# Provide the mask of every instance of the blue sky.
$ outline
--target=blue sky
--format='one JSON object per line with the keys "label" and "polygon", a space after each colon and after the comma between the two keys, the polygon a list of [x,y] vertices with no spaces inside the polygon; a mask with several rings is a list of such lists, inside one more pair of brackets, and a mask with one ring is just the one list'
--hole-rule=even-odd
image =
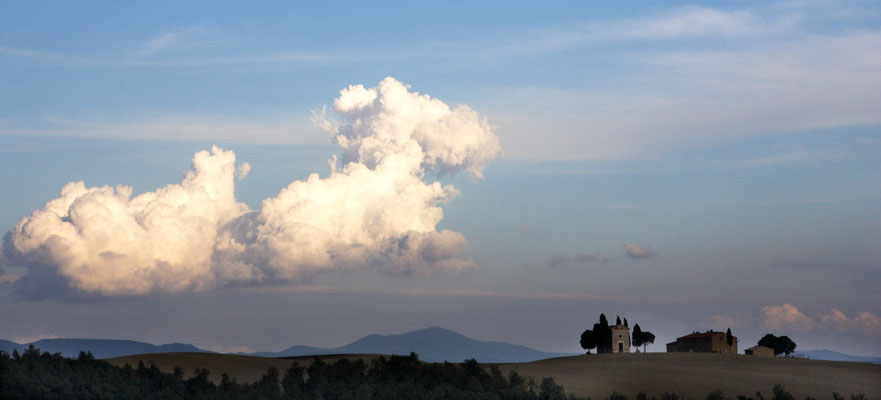
{"label": "blue sky", "polygon": [[45,336],[116,337],[158,342],[187,341],[204,347],[273,350],[296,344],[336,346],[370,333],[393,333],[439,324],[473,337],[507,341],[555,351],[578,351],[577,336],[602,313],[624,315],[659,336],[654,351],[663,351],[662,343],[695,330],[731,328],[747,344],[768,332],[787,334],[803,348],[830,348],[858,354],[881,355],[881,245],[881,5],[877,2],[767,2],[670,4],[492,3],[270,4],[259,7],[231,4],[3,3],[0,9],[0,227],[5,232],[56,197],[67,182],[82,180],[89,186],[129,184],[137,195],[179,182],[194,153],[218,144],[252,166],[249,176],[236,183],[236,198],[254,209],[292,182],[315,172],[328,177],[327,159],[342,151],[311,119],[350,85],[375,86],[388,75],[449,105],[466,104],[492,125],[505,155],[489,163],[480,180],[461,174],[437,178],[461,191],[458,197],[441,205],[444,214],[436,229],[462,233],[475,267],[456,273],[448,271],[394,275],[375,269],[332,269],[305,281],[95,299],[58,298],[22,299],[14,282],[29,270],[7,259],[0,292],[0,317],[20,321],[0,327],[0,337],[11,339]]}

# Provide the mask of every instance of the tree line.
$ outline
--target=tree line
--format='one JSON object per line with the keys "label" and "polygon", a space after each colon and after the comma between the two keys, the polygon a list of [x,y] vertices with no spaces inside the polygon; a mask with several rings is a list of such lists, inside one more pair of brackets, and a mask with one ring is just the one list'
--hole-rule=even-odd
{"label": "tree line", "polygon": [[[41,352],[32,345],[20,355],[16,350],[11,355],[0,350],[0,399],[264,399],[375,399],[558,400],[578,400],[573,394],[566,395],[563,387],[550,378],[544,378],[538,383],[512,372],[506,378],[496,366],[484,367],[472,359],[459,363],[421,363],[417,355],[381,357],[367,364],[362,360],[340,359],[333,363],[326,363],[316,357],[309,366],[301,366],[295,362],[282,375],[276,368],[269,368],[257,383],[239,383],[224,373],[219,384],[212,383],[208,369],[196,369],[192,377],[184,380],[184,371],[178,366],[170,373],[163,372],[155,365],[145,366],[141,361],[135,369],[127,364],[120,368],[81,352],[78,358],[66,358],[57,353]],[[796,400],[782,385],[775,385],[770,400]],[[635,400],[685,400],[681,395],[665,393],[658,398],[639,393]],[[753,396],[736,395],[737,400],[766,400],[759,391]],[[724,400],[722,392],[717,390],[708,394],[706,400]],[[608,400],[629,400],[625,395],[613,391]],[[849,400],[867,400],[864,394],[851,394]],[[848,400],[837,393],[832,393],[833,400]]]}
{"label": "tree line", "polygon": [[120,367],[96,359],[89,353],[80,353],[79,358],[66,358],[57,353],[41,352],[32,345],[21,354],[0,352],[0,399],[140,399],[144,398],[167,399],[464,399],[561,400],[574,397],[567,397],[562,386],[555,383],[553,378],[527,379],[514,372],[505,377],[496,366],[484,367],[472,359],[459,363],[422,363],[417,355],[380,357],[371,361],[341,359],[328,364],[316,357],[310,365],[302,366],[294,362],[284,373],[272,367],[255,383],[241,383],[223,373],[219,384],[212,383],[208,369],[196,369],[192,377],[185,379],[183,370],[178,366],[170,373],[163,372],[155,365],[145,366],[142,361],[135,367],[127,365]]}

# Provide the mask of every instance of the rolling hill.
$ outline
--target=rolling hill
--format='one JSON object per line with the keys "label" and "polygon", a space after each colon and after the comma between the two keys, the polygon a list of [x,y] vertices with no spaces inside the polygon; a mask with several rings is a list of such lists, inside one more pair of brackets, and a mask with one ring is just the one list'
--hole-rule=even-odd
{"label": "rolling hill", "polygon": [[[760,391],[766,399],[771,397],[771,389],[776,384],[781,384],[796,398],[831,398],[834,391],[846,397],[852,394],[865,394],[867,399],[881,398],[881,365],[867,363],[704,353],[631,353],[569,356],[523,363],[510,363],[496,364],[506,376],[511,370],[539,382],[544,377],[553,377],[556,383],[563,385],[567,393],[594,398],[608,398],[614,391],[632,398],[642,391],[650,397],[660,397],[665,393],[674,393],[685,398],[704,399],[711,391],[720,390],[725,398],[735,398],[739,395],[756,398],[755,392]],[[211,373],[208,377],[217,383],[221,374],[226,373],[241,382],[252,382],[260,378],[270,366],[282,372],[295,362],[308,367],[314,357],[270,358],[236,355],[197,353],[167,353],[127,356],[107,360],[114,365],[154,364],[168,373],[176,366],[182,367],[188,377],[197,368],[207,368]],[[366,354],[321,356],[323,361],[329,363],[341,358],[371,360],[379,356]]]}

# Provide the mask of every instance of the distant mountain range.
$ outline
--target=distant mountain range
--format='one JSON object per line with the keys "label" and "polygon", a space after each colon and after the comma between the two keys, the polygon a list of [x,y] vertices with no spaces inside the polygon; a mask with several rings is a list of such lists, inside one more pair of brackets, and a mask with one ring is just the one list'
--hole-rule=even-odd
{"label": "distant mountain range", "polygon": [[392,335],[369,335],[347,345],[335,348],[322,348],[307,346],[294,346],[278,352],[261,352],[248,354],[265,357],[288,357],[310,355],[341,354],[408,354],[415,351],[421,360],[431,362],[458,362],[472,358],[485,363],[524,362],[571,355],[571,353],[554,353],[544,352],[523,346],[494,341],[479,341],[440,327],[432,327],[402,334]]}
{"label": "distant mountain range", "polygon": [[830,350],[823,349],[821,350],[811,350],[794,352],[793,355],[800,357],[804,357],[817,360],[842,361],[865,362],[881,364],[881,357],[871,357],[855,356]]}
{"label": "distant mountain range", "polygon": [[[431,362],[459,362],[473,357],[480,362],[524,362],[569,355],[573,355],[566,353],[548,353],[522,346],[493,341],[478,341],[449,330],[437,327],[433,327],[396,335],[369,335],[344,346],[333,348],[323,348],[307,346],[296,346],[277,352],[237,353],[247,355],[266,357],[285,357],[336,354],[408,354],[413,351],[418,354],[421,360]],[[157,346],[148,343],[126,340],[96,339],[44,339],[31,343],[22,344],[0,339],[0,350],[10,353],[14,350],[23,351],[32,344],[41,351],[58,352],[67,357],[77,357],[81,351],[91,351],[96,358],[109,358],[148,353],[189,352],[210,352],[188,344],[176,343]]]}
{"label": "distant mountain range", "polygon": [[32,344],[42,352],[59,353],[66,357],[77,357],[81,351],[91,351],[96,358],[110,358],[128,355],[151,353],[192,352],[210,352],[188,344],[179,343],[165,344],[157,346],[149,343],[127,340],[101,339],[59,339],[43,339],[30,343],[20,344],[6,340],[0,340],[0,350],[10,353],[14,350],[23,351]]}
{"label": "distant mountain range", "polygon": [[[418,354],[421,360],[431,362],[458,362],[472,358],[484,363],[524,362],[571,355],[573,353],[556,353],[544,352],[523,346],[494,341],[479,341],[440,327],[432,327],[402,334],[392,335],[369,335],[344,346],[333,348],[324,348],[298,345],[276,352],[236,353],[264,357],[287,357],[336,354],[408,354],[413,351]],[[212,353],[189,344],[177,343],[158,345],[128,340],[98,339],[62,339],[43,339],[35,342],[22,344],[0,339],[0,350],[10,353],[14,350],[23,351],[31,344],[42,351],[61,354],[67,357],[77,357],[81,351],[91,351],[96,358],[110,358],[136,354],[182,352]],[[843,361],[881,363],[881,357],[867,357],[855,356],[829,350],[797,351],[794,355],[817,360]]]}

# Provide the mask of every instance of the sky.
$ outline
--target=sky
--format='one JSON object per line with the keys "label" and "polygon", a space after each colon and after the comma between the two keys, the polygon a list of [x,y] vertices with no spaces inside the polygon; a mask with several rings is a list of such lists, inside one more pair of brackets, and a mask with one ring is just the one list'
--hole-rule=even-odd
{"label": "sky", "polygon": [[878,1],[713,2],[709,3],[433,2],[218,4],[214,2],[88,3],[2,2],[0,8],[0,229],[4,232],[0,274],[0,338],[22,342],[51,337],[118,338],[158,343],[184,342],[219,351],[276,351],[296,344],[337,347],[369,334],[392,334],[439,325],[477,339],[505,341],[547,351],[580,352],[579,336],[603,314],[623,317],[658,337],[648,351],[665,351],[664,344],[694,331],[731,329],[744,350],[766,333],[790,336],[801,349],[831,349],[858,355],[881,356],[881,8]]}

